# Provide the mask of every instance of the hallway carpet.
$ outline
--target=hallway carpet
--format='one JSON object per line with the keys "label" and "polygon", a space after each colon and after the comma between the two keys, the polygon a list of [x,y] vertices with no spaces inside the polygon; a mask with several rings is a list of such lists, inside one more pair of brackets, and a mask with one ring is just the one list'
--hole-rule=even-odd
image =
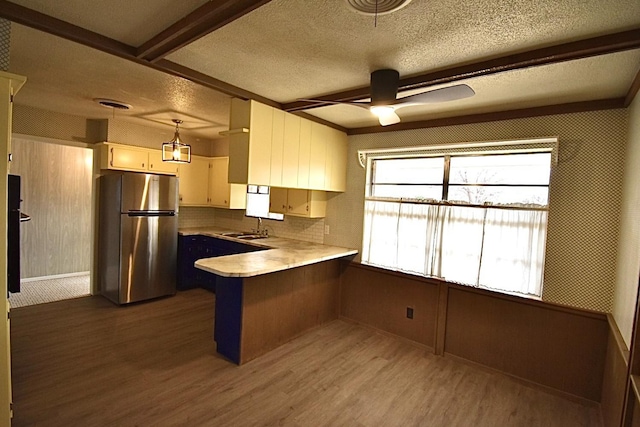
{"label": "hallway carpet", "polygon": [[20,293],[10,294],[9,301],[12,308],[34,305],[86,296],[90,294],[90,276],[88,272],[86,274],[74,276],[63,277],[32,281],[22,281]]}

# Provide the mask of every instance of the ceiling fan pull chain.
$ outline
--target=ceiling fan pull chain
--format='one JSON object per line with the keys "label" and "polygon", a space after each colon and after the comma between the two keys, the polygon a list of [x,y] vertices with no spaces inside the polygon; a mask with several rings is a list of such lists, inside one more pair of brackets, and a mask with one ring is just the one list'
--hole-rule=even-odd
{"label": "ceiling fan pull chain", "polygon": [[377,24],[378,6],[378,0],[376,0],[375,5],[374,23],[374,28],[377,28]]}

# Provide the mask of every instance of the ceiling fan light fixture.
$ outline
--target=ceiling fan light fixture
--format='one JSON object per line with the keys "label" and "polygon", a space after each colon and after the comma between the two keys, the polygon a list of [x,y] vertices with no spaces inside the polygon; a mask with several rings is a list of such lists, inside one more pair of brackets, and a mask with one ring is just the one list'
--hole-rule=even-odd
{"label": "ceiling fan light fixture", "polygon": [[183,143],[180,138],[179,131],[179,125],[184,121],[177,119],[171,119],[176,125],[175,133],[173,139],[170,141],[162,144],[162,162],[187,163],[191,162],[191,149],[190,145]]}
{"label": "ceiling fan light fixture", "polygon": [[370,109],[371,113],[378,117],[383,117],[388,116],[395,113],[395,111],[394,107],[390,106],[371,106]]}

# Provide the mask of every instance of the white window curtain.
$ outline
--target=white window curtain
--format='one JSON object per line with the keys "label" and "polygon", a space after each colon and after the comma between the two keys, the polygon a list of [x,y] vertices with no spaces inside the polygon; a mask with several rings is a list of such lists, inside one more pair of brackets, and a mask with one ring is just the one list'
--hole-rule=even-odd
{"label": "white window curtain", "polygon": [[362,262],[387,268],[440,278],[454,282],[509,292],[541,296],[543,277],[547,213],[543,210],[506,209],[366,200],[365,205],[365,215]]}

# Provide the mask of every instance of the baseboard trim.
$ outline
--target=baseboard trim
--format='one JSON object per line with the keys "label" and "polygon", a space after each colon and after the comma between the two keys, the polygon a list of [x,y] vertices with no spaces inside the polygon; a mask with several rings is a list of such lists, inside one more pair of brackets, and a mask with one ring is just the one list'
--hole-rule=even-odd
{"label": "baseboard trim", "polygon": [[56,275],[44,276],[35,277],[22,279],[19,281],[22,283],[32,282],[36,281],[56,279],[88,275],[90,274],[90,271],[83,271],[85,272],[80,272],[60,274]]}

